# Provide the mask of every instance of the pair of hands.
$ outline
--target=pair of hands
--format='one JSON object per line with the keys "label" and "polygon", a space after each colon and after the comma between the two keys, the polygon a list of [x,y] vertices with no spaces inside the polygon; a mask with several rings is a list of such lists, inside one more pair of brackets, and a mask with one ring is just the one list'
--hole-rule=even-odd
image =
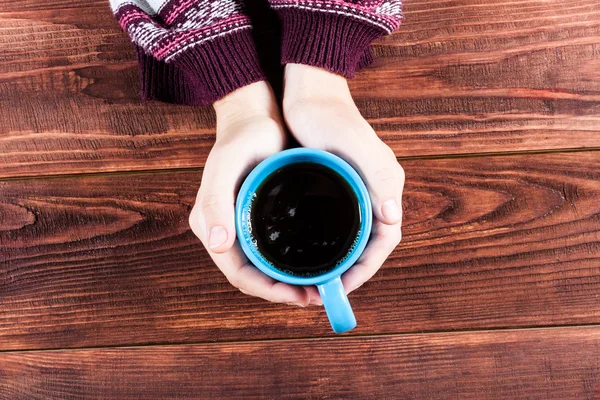
{"label": "pair of hands", "polygon": [[[267,82],[259,82],[237,90],[214,104],[217,117],[217,137],[206,163],[199,192],[190,217],[190,226],[205,246],[213,260],[231,284],[246,294],[263,298],[272,302],[285,303],[304,307],[308,305],[322,305],[318,290],[311,286],[303,287],[290,285],[276,281],[262,273],[248,261],[237,243],[234,222],[236,194],[244,178],[254,166],[266,158],[284,149],[286,144],[284,124],[275,97]],[[357,169],[365,181],[371,194],[375,219],[370,242],[359,261],[341,277],[345,288],[349,294],[373,276],[400,241],[402,213],[401,200],[404,181],[404,173],[391,149],[381,141],[354,104],[346,80],[342,77],[319,68],[296,64],[287,64],[285,74],[283,113],[287,127],[302,146],[326,150],[342,157]]]}

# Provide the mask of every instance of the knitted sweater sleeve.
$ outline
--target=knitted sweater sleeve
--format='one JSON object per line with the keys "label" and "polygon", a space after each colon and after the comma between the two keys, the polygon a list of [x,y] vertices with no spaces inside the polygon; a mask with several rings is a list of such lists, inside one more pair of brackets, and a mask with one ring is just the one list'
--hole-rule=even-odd
{"label": "knitted sweater sleeve", "polygon": [[372,59],[370,44],[373,40],[390,33],[399,27],[402,19],[402,0],[269,0],[271,7],[276,10],[282,20],[282,64],[294,63],[311,65],[321,67],[345,76],[349,78],[353,77],[356,70],[370,63]]}
{"label": "knitted sweater sleeve", "polygon": [[136,48],[139,64],[143,98],[190,105],[207,105],[241,87],[264,79],[252,37],[250,19],[243,13],[242,0],[110,0],[111,7],[120,25],[129,35]]}

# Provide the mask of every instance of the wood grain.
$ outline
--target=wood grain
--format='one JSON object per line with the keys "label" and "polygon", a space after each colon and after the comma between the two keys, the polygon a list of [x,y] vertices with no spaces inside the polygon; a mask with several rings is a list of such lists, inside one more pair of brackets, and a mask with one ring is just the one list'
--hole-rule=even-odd
{"label": "wood grain", "polygon": [[[188,229],[187,218],[201,177],[199,172],[57,178],[0,182],[0,349],[30,349],[306,337],[332,335],[322,308],[298,309],[247,297],[228,284]],[[392,333],[600,323],[600,152],[562,154],[506,156],[405,162],[406,180],[404,240],[377,275],[350,297],[360,324],[353,334]]]}
{"label": "wood grain", "polygon": [[369,399],[559,399],[563,400],[600,399],[600,328],[567,328],[538,330],[451,334],[416,335],[344,339],[328,339],[187,346],[0,354],[0,399],[14,400],[23,399],[193,399],[197,398],[232,399],[314,399],[330,398]]}
{"label": "wood grain", "polygon": [[133,47],[114,19],[106,0],[86,1],[0,1],[0,115],[0,177],[186,167],[202,165],[213,142],[215,121],[212,109],[175,106],[155,102],[145,103],[140,102],[137,69]]}
{"label": "wood grain", "polygon": [[[408,156],[600,147],[600,4],[595,0],[527,0],[518,2],[502,0],[466,0],[456,1],[412,0],[405,5],[406,22],[399,32],[376,43],[376,64],[358,75],[351,88],[363,113],[398,156]],[[136,66],[131,46],[112,17],[105,0],[26,0],[20,1],[0,0],[0,177],[202,166],[214,138],[214,116],[209,108],[191,108],[139,102]]]}
{"label": "wood grain", "polygon": [[381,40],[375,47],[376,65],[358,76],[353,85],[353,92],[364,114],[382,136],[394,143],[394,148],[400,155],[506,151],[597,146],[596,139],[600,126],[600,3],[594,0],[572,1],[539,1],[474,0],[448,1],[424,0],[405,2],[406,20],[404,26],[395,34]]}

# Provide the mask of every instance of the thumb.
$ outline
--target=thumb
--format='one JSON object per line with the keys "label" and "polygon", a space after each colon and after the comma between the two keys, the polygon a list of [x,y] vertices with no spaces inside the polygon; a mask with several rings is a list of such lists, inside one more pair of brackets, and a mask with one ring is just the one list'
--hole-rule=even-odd
{"label": "thumb", "polygon": [[403,168],[399,164],[392,150],[382,142],[376,142],[372,151],[358,150],[355,155],[351,159],[361,172],[365,180],[368,187],[373,205],[373,211],[377,219],[383,223],[389,225],[394,225],[402,221],[402,195],[405,177]]}
{"label": "thumb", "polygon": [[204,231],[204,243],[208,250],[217,253],[221,253],[225,252],[231,248],[235,240],[234,207],[233,188],[230,191],[225,188],[210,188],[212,189],[208,194],[204,195],[199,198],[200,214],[199,212],[200,223]]}
{"label": "thumb", "polygon": [[194,232],[200,239],[208,250],[215,253],[223,253],[229,250],[233,245],[236,237],[235,230],[235,191],[238,179],[244,167],[236,162],[225,166],[219,161],[215,164],[213,159],[209,160],[203,173],[201,185],[195,204],[190,216],[190,226]]}

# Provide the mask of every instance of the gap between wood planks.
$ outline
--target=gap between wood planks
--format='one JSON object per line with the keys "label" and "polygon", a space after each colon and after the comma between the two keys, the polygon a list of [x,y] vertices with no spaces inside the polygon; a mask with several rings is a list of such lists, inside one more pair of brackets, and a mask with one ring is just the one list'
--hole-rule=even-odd
{"label": "gap between wood planks", "polygon": [[[40,180],[46,180],[79,177],[77,178],[109,176],[124,176],[153,174],[170,173],[182,173],[199,172],[203,171],[204,167],[189,167],[185,168],[147,169],[99,172],[94,172],[45,175],[38,175],[11,177],[0,177],[0,182],[15,181]],[[456,154],[451,154],[415,156],[396,157],[399,162],[405,161],[422,160],[436,160],[470,158],[497,157],[532,155],[568,153],[600,152],[600,147],[591,147],[587,148],[571,148],[540,150],[529,150],[509,152],[491,152]]]}
{"label": "gap between wood planks", "polygon": [[431,336],[440,335],[453,335],[501,332],[517,332],[567,329],[571,328],[600,329],[600,323],[596,324],[574,324],[522,327],[510,327],[479,329],[435,330],[417,332],[397,333],[365,334],[348,334],[341,336],[317,336],[286,338],[264,338],[252,340],[201,341],[197,342],[165,343],[155,343],[132,345],[100,346],[90,346],[59,348],[43,348],[12,350],[4,350],[0,349],[0,354],[12,354],[48,352],[62,352],[96,350],[132,349],[143,348],[163,348],[187,346],[221,346],[231,344],[272,343],[303,341],[320,341],[324,340],[333,341],[394,337],[405,337],[423,335]]}

